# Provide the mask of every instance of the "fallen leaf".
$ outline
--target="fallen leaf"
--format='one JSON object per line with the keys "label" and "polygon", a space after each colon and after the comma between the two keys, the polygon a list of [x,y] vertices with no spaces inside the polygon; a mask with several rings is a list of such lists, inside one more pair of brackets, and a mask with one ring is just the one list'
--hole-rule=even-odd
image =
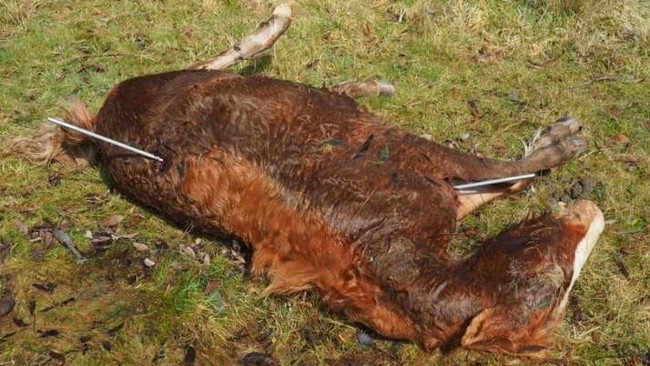
{"label": "fallen leaf", "polygon": [[44,284],[37,283],[33,283],[32,286],[39,290],[50,293],[52,293],[57,286],[56,284],[49,282],[48,282]]}
{"label": "fallen leaf", "polygon": [[171,263],[170,268],[174,269],[173,270],[181,272],[189,269],[189,266],[186,264],[182,264],[178,262],[175,261]]}
{"label": "fallen leaf", "polygon": [[470,238],[476,237],[479,233],[478,234],[478,229],[475,227],[466,227],[468,228],[464,228],[463,231],[464,235]]}
{"label": "fallen leaf", "polygon": [[593,330],[591,333],[591,338],[593,342],[597,344],[598,343],[600,342],[600,334],[597,330]]}
{"label": "fallen leaf", "polygon": [[206,287],[205,292],[209,294],[215,291],[219,288],[220,282],[220,280],[218,279],[213,279],[208,283]]}
{"label": "fallen leaf", "polygon": [[39,330],[37,331],[39,334],[39,338],[44,338],[55,337],[59,335],[60,335],[60,331],[56,329],[52,329],[44,331]]}
{"label": "fallen leaf", "polygon": [[3,264],[6,257],[9,255],[11,247],[10,245],[0,238],[0,264]]}
{"label": "fallen leaf", "polygon": [[191,247],[186,245],[182,245],[180,249],[183,254],[193,257],[196,257],[196,253],[195,252]]}
{"label": "fallen leaf", "polygon": [[27,327],[30,325],[22,320],[22,319],[14,317],[15,318],[12,318],[14,325],[21,328]]}
{"label": "fallen leaf", "polygon": [[367,22],[365,22],[363,28],[363,33],[366,37],[373,38],[375,33],[373,28],[372,27],[371,23]]}
{"label": "fallen leaf", "polygon": [[150,268],[154,266],[155,264],[155,262],[148,258],[145,258],[144,261],[144,265]]}
{"label": "fallen leaf", "polygon": [[49,248],[52,246],[54,237],[51,231],[47,230],[49,231],[41,231],[41,238],[45,248]]}
{"label": "fallen leaf", "polygon": [[120,223],[124,218],[123,216],[115,214],[113,214],[107,218],[99,224],[103,227],[114,227],[119,225]]}
{"label": "fallen leaf", "polygon": [[149,251],[149,247],[146,244],[138,242],[134,242],[133,245],[136,250],[141,252],[145,252]]}
{"label": "fallen leaf", "polygon": [[[66,219],[62,220],[57,226],[58,229],[63,230],[68,230],[72,228],[72,223],[70,220]],[[59,215],[63,216],[67,216],[69,214],[65,212],[67,211],[61,210],[60,212],[59,210]]]}
{"label": "fallen leaf", "polygon": [[52,350],[48,350],[48,355],[53,359],[57,361],[64,362],[65,362],[65,354],[63,353]]}
{"label": "fallen leaf", "polygon": [[23,221],[18,219],[14,219],[13,221],[14,225],[18,228],[19,232],[25,235],[29,233],[29,229],[28,227]]}
{"label": "fallen leaf", "polygon": [[102,205],[106,198],[106,195],[97,193],[88,193],[85,198],[90,208],[94,210],[99,209]]}
{"label": "fallen leaf", "polygon": [[141,222],[144,217],[140,214],[135,214],[131,216],[129,222],[129,226],[134,226]]}
{"label": "fallen leaf", "polygon": [[112,233],[108,230],[98,230],[91,233],[92,238],[91,239],[91,243],[94,249],[101,251],[108,249],[113,243],[114,239]]}
{"label": "fallen leaf", "polygon": [[473,118],[478,119],[483,115],[482,111],[480,107],[479,100],[474,99],[468,101],[467,104],[470,110],[471,114]]}
{"label": "fallen leaf", "polygon": [[110,352],[112,349],[112,343],[107,340],[105,340],[100,343],[105,350]]}
{"label": "fallen leaf", "polygon": [[623,114],[623,110],[619,107],[615,105],[609,107],[609,112],[616,118],[620,118]]}
{"label": "fallen leaf", "polygon": [[613,136],[613,137],[617,142],[628,145],[630,142],[629,138],[625,135],[621,133],[618,133]]}
{"label": "fallen leaf", "polygon": [[0,318],[3,317],[8,314],[11,313],[15,305],[15,300],[10,296],[5,296],[1,298],[0,299]]}

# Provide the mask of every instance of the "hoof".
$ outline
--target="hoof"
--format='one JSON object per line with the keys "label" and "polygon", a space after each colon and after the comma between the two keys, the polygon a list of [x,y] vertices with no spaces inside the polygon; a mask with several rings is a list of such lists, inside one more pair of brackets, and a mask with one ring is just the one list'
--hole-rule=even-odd
{"label": "hoof", "polygon": [[582,127],[576,118],[566,116],[559,119],[545,130],[541,135],[533,144],[533,151],[539,149],[546,147],[559,142],[559,141],[569,139],[582,129]]}
{"label": "hoof", "polygon": [[562,117],[533,139],[530,150],[529,149],[525,157],[543,162],[546,168],[552,168],[580,155],[586,151],[587,145],[586,140],[576,134],[582,129],[580,123],[575,119],[571,117]]}

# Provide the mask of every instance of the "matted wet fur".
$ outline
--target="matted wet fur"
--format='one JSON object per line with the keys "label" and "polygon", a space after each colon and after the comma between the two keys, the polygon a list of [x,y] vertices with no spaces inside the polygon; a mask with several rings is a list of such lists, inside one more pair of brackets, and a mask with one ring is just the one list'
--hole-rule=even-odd
{"label": "matted wet fur", "polygon": [[86,140],[82,136],[53,128],[37,133],[36,140],[21,140],[5,146],[5,152],[41,144],[32,159],[58,159],[68,153],[78,157],[79,147],[92,144],[98,155],[97,161],[124,196],[185,227],[190,226],[210,235],[234,235],[252,247],[252,271],[267,275],[270,282],[264,294],[316,290],[330,308],[389,337],[419,342],[426,350],[460,347],[541,358],[567,303],[567,296],[603,228],[602,214],[592,202],[580,201],[556,211],[524,222],[487,241],[475,254],[456,262],[446,252],[457,220],[484,202],[522,188],[525,181],[467,192],[456,192],[451,181],[473,181],[540,171],[558,166],[585,150],[584,141],[575,135],[580,126],[574,119],[562,118],[533,145],[531,153],[520,161],[499,161],[467,155],[384,123],[348,95],[344,89],[320,88],[259,76],[246,77],[215,70],[183,70],[128,79],[111,90],[103,106],[94,117],[78,102],[69,109],[69,122],[163,157],[164,165],[107,144]]}

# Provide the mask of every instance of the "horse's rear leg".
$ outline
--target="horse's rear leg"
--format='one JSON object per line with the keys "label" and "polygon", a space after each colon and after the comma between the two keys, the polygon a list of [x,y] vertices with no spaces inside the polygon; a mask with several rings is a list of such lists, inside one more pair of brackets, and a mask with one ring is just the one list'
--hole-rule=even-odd
{"label": "horse's rear leg", "polygon": [[[559,165],[583,152],[586,146],[585,141],[575,134],[581,129],[579,123],[573,118],[566,117],[559,120],[548,128],[543,134],[536,135],[523,160],[511,162],[501,162],[497,164],[481,167],[477,167],[475,171],[471,172],[464,177],[468,180],[480,180],[498,177],[503,177],[536,172]],[[457,217],[460,219],[481,205],[505,194],[518,192],[529,184],[530,178],[505,184],[481,187],[469,190],[460,191]]]}
{"label": "horse's rear leg", "polygon": [[289,27],[291,22],[292,11],[290,5],[282,4],[275,8],[270,18],[259,25],[255,31],[235,44],[230,48],[209,60],[188,67],[188,69],[209,70],[223,70],[234,64],[243,60],[248,59],[272,47],[275,42]]}
{"label": "horse's rear leg", "polygon": [[385,96],[391,96],[394,94],[395,90],[393,85],[387,81],[378,79],[365,80],[367,81],[358,82],[352,81],[332,86],[327,88],[330,91],[347,95],[353,98]]}

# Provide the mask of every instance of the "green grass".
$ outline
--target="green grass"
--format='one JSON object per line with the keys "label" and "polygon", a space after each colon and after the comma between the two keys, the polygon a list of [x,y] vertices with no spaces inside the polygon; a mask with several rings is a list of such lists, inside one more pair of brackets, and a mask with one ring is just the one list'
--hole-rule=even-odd
{"label": "green grass", "polygon": [[[521,141],[567,112],[583,121],[588,153],[536,182],[533,191],[488,205],[459,225],[469,238],[459,238],[454,250],[466,253],[482,238],[549,206],[578,180],[592,179],[598,187],[584,197],[597,201],[609,224],[584,271],[552,352],[557,359],[574,364],[602,365],[647,364],[650,357],[650,208],[649,169],[650,141],[650,11],[647,1],[524,0],[500,1],[319,1],[294,1],[294,24],[267,56],[233,68],[318,85],[377,77],[393,81],[398,89],[394,98],[363,101],[389,122],[419,133],[428,132],[440,141],[470,133],[458,148],[501,158],[516,158],[522,151]],[[194,244],[196,237],[181,228],[176,228],[107,190],[99,172],[91,169],[73,172],[57,164],[39,168],[14,157],[0,158],[0,240],[12,247],[0,270],[0,293],[12,293],[17,307],[0,321],[0,364],[68,364],[180,364],[195,349],[197,364],[233,364],[250,351],[267,352],[281,365],[342,364],[350,365],[499,364],[518,361],[461,351],[448,356],[424,352],[415,345],[376,339],[374,349],[357,343],[356,328],[321,307],[313,295],[261,298],[264,280],[250,278],[223,255],[221,244],[206,237],[198,248],[211,256],[209,265],[179,252],[181,246]],[[43,123],[45,117],[60,115],[60,106],[76,95],[95,111],[113,84],[133,76],[181,68],[216,54],[268,16],[273,6],[261,1],[190,1],[184,2],[7,0],[0,7],[0,137],[24,136]],[[46,221],[69,224],[71,236],[91,260],[78,268],[71,254],[59,245],[29,240],[15,220],[34,228]],[[125,218],[114,230],[118,234],[138,234],[136,238],[118,240],[108,251],[95,253],[84,234],[115,213]],[[32,286],[49,282],[58,285],[50,294]],[[133,240],[147,244],[151,250],[143,254],[132,247]],[[222,304],[205,287],[215,280]],[[63,177],[58,185],[51,185],[47,179],[57,172]],[[481,116],[473,116],[467,104],[475,100]],[[76,300],[48,311],[42,310],[72,297]],[[151,270],[142,265],[145,256],[157,263]],[[629,144],[615,140],[617,133],[627,136]],[[12,317],[30,324],[21,329]],[[60,334],[46,337],[43,332],[54,329]],[[36,304],[35,317],[30,312],[30,301]]]}

